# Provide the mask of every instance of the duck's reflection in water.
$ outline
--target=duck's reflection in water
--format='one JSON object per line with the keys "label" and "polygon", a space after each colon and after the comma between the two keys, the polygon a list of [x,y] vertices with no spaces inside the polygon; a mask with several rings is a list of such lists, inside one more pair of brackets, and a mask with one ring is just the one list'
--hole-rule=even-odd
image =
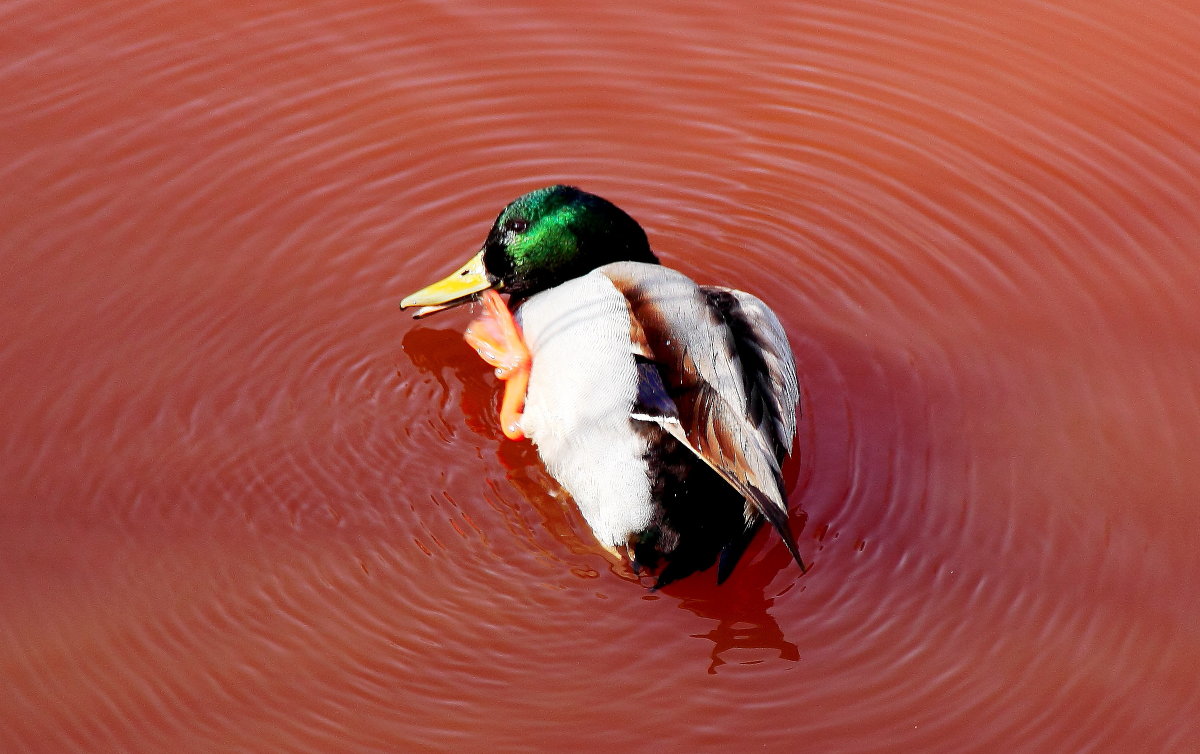
{"label": "duck's reflection in water", "polygon": [[[679,601],[679,607],[716,623],[709,631],[691,635],[713,642],[708,673],[715,674],[724,664],[755,665],[776,659],[793,662],[800,660],[799,648],[785,636],[779,624],[771,613],[776,597],[765,594],[769,584],[780,571],[794,570],[794,565],[785,549],[777,542],[772,542],[766,553],[758,557],[744,559],[727,582],[719,587],[712,580],[712,571],[705,572],[666,587],[663,592]],[[769,538],[770,532],[760,531],[755,540]],[[803,528],[803,521],[792,523],[797,531]]]}

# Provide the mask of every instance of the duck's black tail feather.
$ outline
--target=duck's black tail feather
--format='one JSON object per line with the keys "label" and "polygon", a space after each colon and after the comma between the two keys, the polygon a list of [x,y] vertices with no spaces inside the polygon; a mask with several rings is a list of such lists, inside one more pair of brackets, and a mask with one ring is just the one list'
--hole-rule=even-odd
{"label": "duck's black tail feather", "polygon": [[798,551],[788,517],[787,512],[774,504],[757,489],[750,487],[750,491],[759,498],[756,506],[770,522],[782,538],[786,546],[803,573],[807,573],[808,568],[804,563]]}
{"label": "duck's black tail feather", "polygon": [[761,519],[757,519],[738,534],[723,547],[718,560],[717,585],[723,584],[730,575],[742,556],[761,525]]}

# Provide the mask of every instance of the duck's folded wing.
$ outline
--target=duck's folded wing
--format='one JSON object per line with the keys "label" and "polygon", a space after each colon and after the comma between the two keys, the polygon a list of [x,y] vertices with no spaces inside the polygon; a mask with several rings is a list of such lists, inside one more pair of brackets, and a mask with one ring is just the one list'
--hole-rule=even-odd
{"label": "duck's folded wing", "polygon": [[795,436],[799,394],[795,363],[785,332],[776,315],[758,298],[745,292],[716,286],[700,286],[710,305],[729,328],[741,368],[749,415],[771,446],[777,458],[782,459],[790,454]]}
{"label": "duck's folded wing", "polygon": [[740,492],[746,500],[746,523],[751,526],[759,512],[779,531],[797,562],[804,568],[790,532],[779,464],[790,448],[795,429],[798,390],[792,358],[780,323],[761,302],[745,293],[714,288],[702,288],[682,274],[664,267],[634,263],[617,263],[600,268],[628,301],[634,352],[654,369],[640,368],[641,381],[634,417],[659,423]]}

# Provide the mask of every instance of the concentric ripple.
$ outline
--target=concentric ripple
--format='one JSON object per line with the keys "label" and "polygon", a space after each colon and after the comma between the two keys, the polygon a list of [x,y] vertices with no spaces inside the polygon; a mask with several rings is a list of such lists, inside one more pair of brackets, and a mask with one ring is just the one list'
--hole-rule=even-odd
{"label": "concentric ripple", "polygon": [[[1199,572],[1196,445],[1200,430],[1200,176],[1200,19],[1187,4],[875,2],[728,4],[386,4],[335,0],[306,5],[108,1],[93,4],[10,2],[0,12],[8,41],[0,50],[0,317],[0,418],[0,748],[7,750],[273,750],[644,749],[648,740],[708,750],[1188,750],[1200,743],[1197,619],[1189,575]],[[782,316],[801,372],[803,417],[787,480],[802,552],[814,567],[801,577],[774,536],[761,535],[725,587],[706,573],[653,593],[605,555],[528,444],[505,441],[496,426],[497,382],[461,341],[465,311],[414,323],[395,309],[400,297],[450,271],[477,248],[499,208],[524,190],[563,180],[609,197],[641,220],[662,260],[698,279],[756,292]]]}

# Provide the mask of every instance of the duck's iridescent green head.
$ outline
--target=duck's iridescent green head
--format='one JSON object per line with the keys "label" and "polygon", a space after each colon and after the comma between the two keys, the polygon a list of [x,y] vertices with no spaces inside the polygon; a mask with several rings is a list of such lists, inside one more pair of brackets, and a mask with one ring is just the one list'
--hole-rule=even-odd
{"label": "duck's iridescent green head", "polygon": [[505,207],[494,223],[480,252],[460,269],[446,278],[405,298],[400,307],[421,306],[418,317],[464,303],[483,290],[494,288],[521,299],[585,274],[600,266],[618,261],[658,262],[649,247],[645,232],[629,215],[605,199],[569,186],[555,185],[525,194]]}
{"label": "duck's iridescent green head", "polygon": [[556,185],[531,192],[515,200],[500,213],[489,234],[483,249],[485,269],[499,280],[504,291],[519,296],[529,295],[587,273],[599,266],[617,261],[658,262],[649,247],[645,232],[629,215],[605,199],[570,186]]}

